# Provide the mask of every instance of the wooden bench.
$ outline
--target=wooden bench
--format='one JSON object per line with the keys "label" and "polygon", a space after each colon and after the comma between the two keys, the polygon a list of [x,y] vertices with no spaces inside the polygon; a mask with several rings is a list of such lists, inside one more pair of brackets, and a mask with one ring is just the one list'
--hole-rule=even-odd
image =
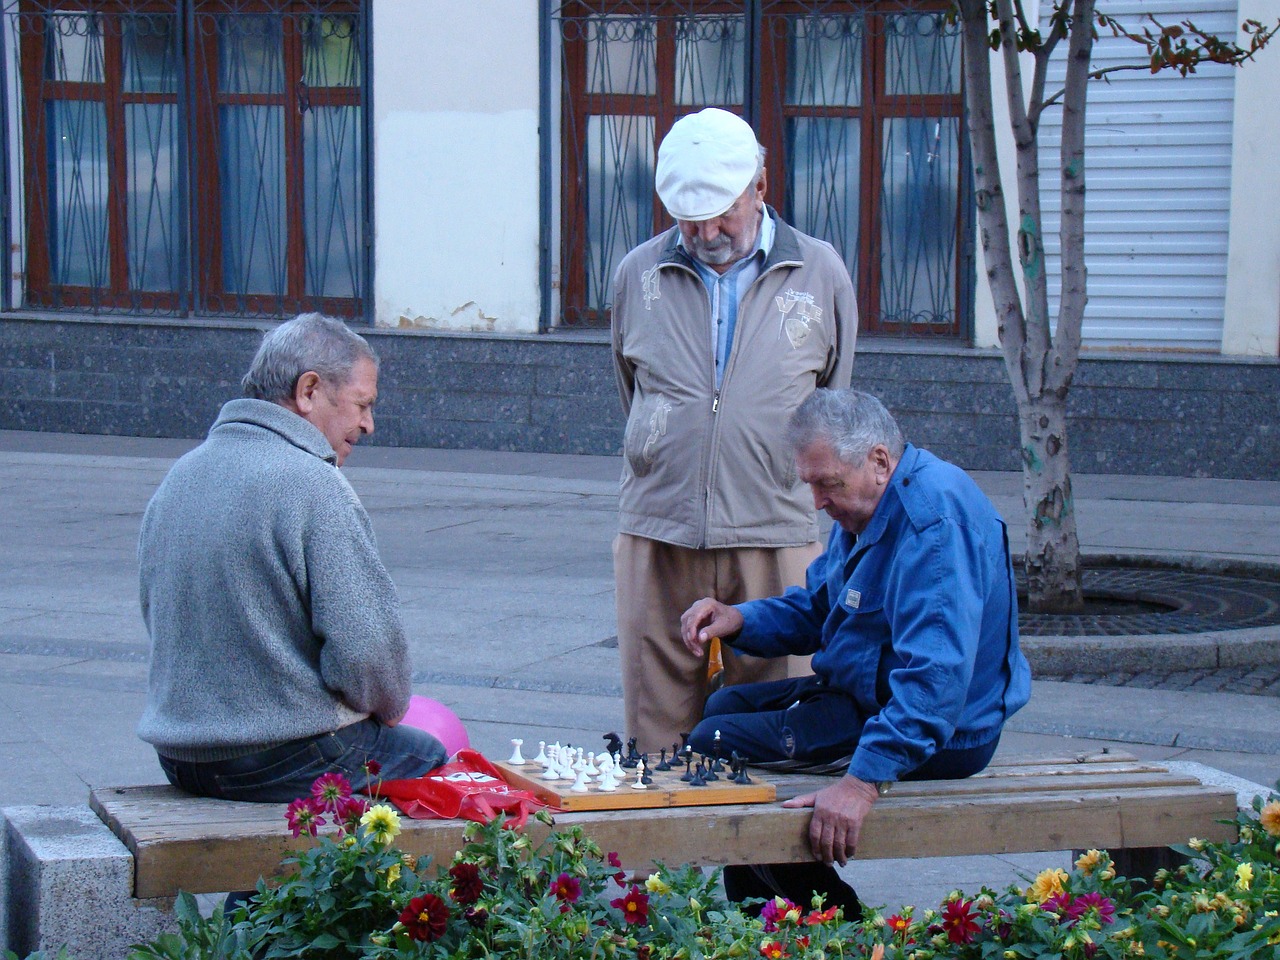
{"label": "wooden bench", "polygon": [[[1233,828],[1218,822],[1236,816],[1235,792],[1124,754],[1106,751],[1051,759],[1012,758],[1000,760],[978,776],[965,780],[898,784],[874,806],[863,828],[858,859],[905,858],[1022,853],[1096,847],[1130,854],[1185,841],[1192,836],[1217,841],[1233,837]],[[193,798],[170,787],[97,788],[91,795],[91,807],[129,849],[135,860],[134,897],[173,897],[180,889],[193,893],[251,889],[260,877],[277,874],[282,858],[307,842],[291,837],[284,822],[284,805],[244,803]],[[829,778],[773,774],[780,803],[572,813],[557,815],[557,826],[580,824],[606,850],[618,852],[627,868],[641,871],[652,861],[710,866],[744,862],[796,862],[809,859],[808,809],[782,809],[780,801],[829,784]],[[447,863],[460,845],[463,823],[455,821],[406,821],[397,845],[409,852]]]}

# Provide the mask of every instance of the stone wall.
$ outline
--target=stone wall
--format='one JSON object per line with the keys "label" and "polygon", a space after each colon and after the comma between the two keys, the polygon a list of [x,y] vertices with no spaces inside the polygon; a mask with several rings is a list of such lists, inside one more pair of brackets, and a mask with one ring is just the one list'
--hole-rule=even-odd
{"label": "stone wall", "polygon": [[[618,453],[622,426],[606,338],[600,332],[536,337],[431,333],[379,329],[364,331],[384,360],[374,444],[598,454]],[[0,320],[0,428],[139,436],[202,437],[222,402],[239,394],[238,383],[261,337],[261,324],[230,321],[180,323],[160,320],[8,316]],[[1169,354],[1105,354],[1088,356],[1080,366],[1070,400],[1072,461],[1077,472],[1280,479],[1280,361]],[[863,339],[854,368],[855,385],[879,395],[899,418],[909,439],[972,470],[1016,470],[1018,438],[1012,396],[998,352],[911,342]]]}

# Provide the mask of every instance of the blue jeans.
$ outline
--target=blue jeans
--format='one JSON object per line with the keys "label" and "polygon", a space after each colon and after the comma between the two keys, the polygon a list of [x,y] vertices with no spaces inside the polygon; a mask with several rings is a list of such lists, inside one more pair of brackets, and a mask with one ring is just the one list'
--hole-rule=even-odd
{"label": "blue jeans", "polygon": [[[768,682],[725,687],[708,697],[703,718],[688,739],[697,752],[712,755],[717,730],[720,735],[719,753],[727,759],[733,751],[753,762],[792,760],[812,762],[835,761],[854,753],[867,718],[849,695],[826,684],[822,678],[812,676]],[[961,750],[939,750],[919,768],[904,776],[904,780],[965,778],[985,768],[998,746],[998,735],[987,744]]]}
{"label": "blue jeans", "polygon": [[[160,755],[159,762],[171,784],[191,794],[221,799],[262,802],[288,802],[309,794],[313,780],[326,773],[340,773],[347,777],[356,791],[365,788],[372,780],[414,778],[445,763],[447,759],[445,748],[434,736],[420,729],[402,724],[391,728],[371,718],[328,733],[293,741],[233,759],[202,762],[179,761]],[[363,768],[370,759],[382,766],[378,777],[370,777]]]}

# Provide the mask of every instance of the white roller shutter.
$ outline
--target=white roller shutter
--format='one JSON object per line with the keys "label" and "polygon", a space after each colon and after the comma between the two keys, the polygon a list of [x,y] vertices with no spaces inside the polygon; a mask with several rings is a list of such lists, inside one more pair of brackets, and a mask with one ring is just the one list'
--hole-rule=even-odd
{"label": "white roller shutter", "polygon": [[[1123,71],[1090,82],[1086,115],[1086,256],[1089,296],[1083,327],[1085,346],[1220,350],[1226,279],[1234,77],[1232,68],[1209,64],[1185,79],[1173,72]],[[1160,0],[1156,2],[1101,0],[1099,7],[1134,28],[1148,11],[1167,24],[1188,20],[1225,38],[1236,36],[1236,0]],[[1061,110],[1050,108],[1042,122],[1040,162],[1051,316],[1057,312],[1060,198],[1058,191]],[[1102,30],[1094,49],[1094,68],[1143,60],[1144,48]],[[1061,87],[1064,61],[1058,56],[1050,74],[1049,91]]]}

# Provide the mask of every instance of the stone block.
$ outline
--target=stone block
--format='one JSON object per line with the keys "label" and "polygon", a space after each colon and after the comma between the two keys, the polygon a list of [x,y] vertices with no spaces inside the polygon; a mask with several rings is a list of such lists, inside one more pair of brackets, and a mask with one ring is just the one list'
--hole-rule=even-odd
{"label": "stone block", "polygon": [[21,957],[40,949],[51,957],[63,946],[75,960],[121,960],[131,944],[147,941],[174,926],[170,904],[133,899],[133,859],[128,850],[88,807],[25,806],[5,808],[0,814],[4,835],[0,908],[5,943]]}

